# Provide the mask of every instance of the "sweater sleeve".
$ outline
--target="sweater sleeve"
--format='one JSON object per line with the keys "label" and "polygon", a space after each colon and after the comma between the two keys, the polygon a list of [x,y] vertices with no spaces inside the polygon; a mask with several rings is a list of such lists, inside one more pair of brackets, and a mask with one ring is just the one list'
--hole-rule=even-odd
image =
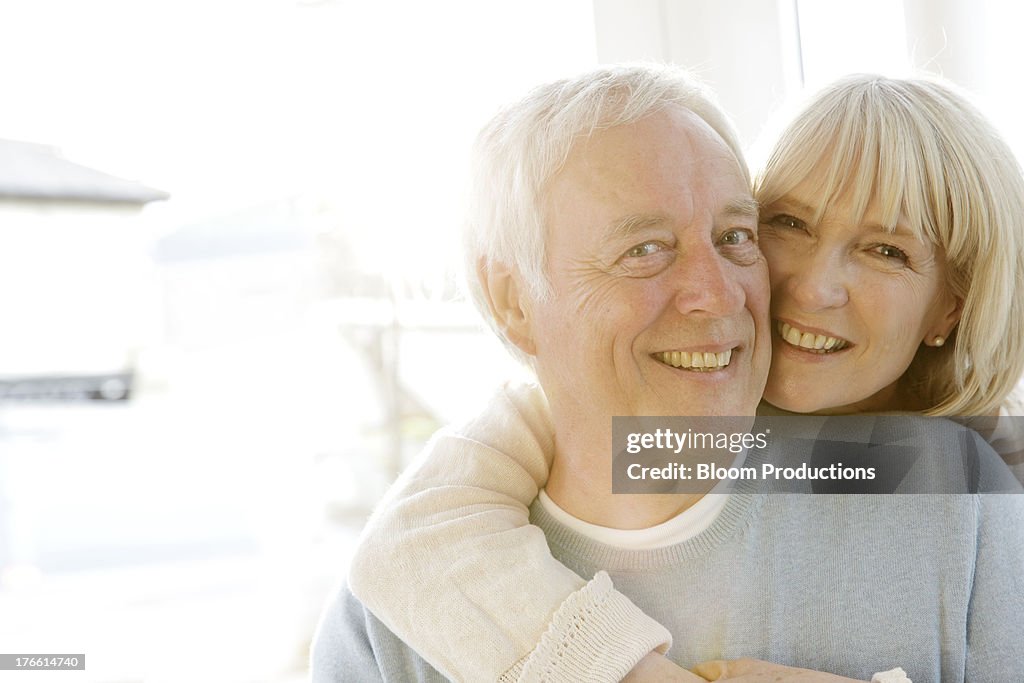
{"label": "sweater sleeve", "polygon": [[1024,516],[1024,494],[982,494],[977,496],[979,516],[976,563],[967,624],[967,650],[965,683],[978,683],[985,681],[1019,680],[1024,667],[1024,650],[1020,647],[1024,640]]}
{"label": "sweater sleeve", "polygon": [[395,483],[371,517],[351,564],[348,580],[352,591],[378,619],[444,674],[456,680],[485,681],[543,680],[558,681],[618,681],[650,650],[667,650],[672,640],[667,631],[620,594],[602,572],[588,583],[552,557],[541,529],[529,524],[528,506],[546,482],[553,452],[553,429],[543,393],[536,386],[508,386],[498,393],[480,416],[458,429],[440,432]]}

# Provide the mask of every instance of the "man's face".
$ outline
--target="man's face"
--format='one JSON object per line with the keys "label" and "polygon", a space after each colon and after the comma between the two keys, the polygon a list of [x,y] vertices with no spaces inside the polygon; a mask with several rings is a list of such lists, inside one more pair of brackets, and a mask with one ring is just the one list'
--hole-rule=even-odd
{"label": "man's face", "polygon": [[630,124],[602,130],[576,144],[562,170],[551,180],[546,197],[547,269],[554,295],[546,302],[531,302],[529,313],[538,377],[551,403],[557,430],[609,429],[609,415],[752,415],[763,391],[770,360],[769,294],[768,271],[757,244],[758,213],[736,159],[721,138],[697,116],[680,108],[672,108]]}

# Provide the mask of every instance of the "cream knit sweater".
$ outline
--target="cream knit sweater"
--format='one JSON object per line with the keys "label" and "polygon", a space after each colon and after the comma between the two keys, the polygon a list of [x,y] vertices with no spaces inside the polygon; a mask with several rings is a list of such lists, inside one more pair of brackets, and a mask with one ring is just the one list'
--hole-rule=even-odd
{"label": "cream knit sweater", "polygon": [[[581,681],[578,665],[607,671],[607,681],[619,681],[643,656],[655,649],[664,651],[672,644],[669,632],[615,589],[602,572],[588,582],[552,557],[540,528],[530,525],[528,507],[546,482],[553,452],[553,428],[543,393],[534,385],[507,385],[480,416],[462,427],[440,431],[388,492],[369,521],[349,573],[350,590],[399,637],[412,645],[429,663],[455,681],[517,681],[524,667],[551,670],[552,661],[561,662],[555,681]],[[516,557],[514,566],[490,566],[509,557]],[[452,615],[437,628],[436,615]],[[587,615],[586,629],[580,627],[580,616]]]}

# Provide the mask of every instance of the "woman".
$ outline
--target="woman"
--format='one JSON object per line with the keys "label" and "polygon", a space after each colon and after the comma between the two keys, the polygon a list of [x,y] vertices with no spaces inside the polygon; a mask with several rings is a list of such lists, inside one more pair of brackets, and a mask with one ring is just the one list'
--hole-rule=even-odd
{"label": "woman", "polygon": [[[980,115],[949,87],[926,81],[895,81],[873,77],[852,77],[829,87],[813,101],[782,135],[754,188],[763,208],[760,243],[772,273],[775,350],[765,398],[771,409],[804,413],[911,412],[942,416],[998,414],[1024,367],[1024,300],[1012,297],[1024,272],[1024,184],[1013,156]],[[605,575],[587,583],[550,557],[541,534],[499,534],[526,528],[525,510],[545,482],[552,443],[543,397],[528,388],[511,388],[499,397],[486,418],[466,426],[458,437],[490,443],[518,469],[518,479],[506,478],[512,470],[494,471],[480,490],[480,473],[495,465],[493,450],[455,452],[450,440],[438,439],[418,479],[409,479],[375,517],[349,575],[353,592],[379,615],[398,617],[411,603],[443,631],[447,605],[457,592],[481,607],[477,614],[460,609],[460,618],[478,619],[482,634],[516,603],[517,595],[501,595],[508,576],[525,572],[557,630],[570,623],[582,639],[588,638],[585,616],[596,600],[607,601],[615,594]],[[479,575],[478,586],[453,586],[451,597],[434,590],[425,602],[381,571],[397,563],[422,575],[438,574],[456,557],[464,576]],[[460,659],[489,657],[482,643],[454,642],[446,652],[443,637],[417,641],[415,633],[405,635],[414,648],[460,671]],[[440,487],[464,483],[472,475],[479,499],[462,501],[474,514],[454,509]],[[414,535],[437,534],[451,551],[443,556],[418,553]],[[508,558],[531,557],[533,564],[494,562],[493,539],[508,539]],[[511,633],[517,640],[546,648],[542,633]],[[489,540],[489,557],[475,557],[474,546]],[[514,681],[529,657],[502,677]],[[637,628],[636,622],[622,621],[624,631]]]}
{"label": "woman", "polygon": [[[837,413],[913,411],[931,415],[983,415],[997,413],[1021,375],[1022,299],[1012,297],[1021,282],[1020,175],[1015,159],[984,119],[949,87],[928,81],[890,81],[865,76],[841,80],[819,95],[784,133],[756,182],[755,192],[762,206],[761,246],[771,271],[775,333],[772,369],[764,400],[779,408],[800,413]],[[808,333],[827,338],[828,348],[806,349]]]}

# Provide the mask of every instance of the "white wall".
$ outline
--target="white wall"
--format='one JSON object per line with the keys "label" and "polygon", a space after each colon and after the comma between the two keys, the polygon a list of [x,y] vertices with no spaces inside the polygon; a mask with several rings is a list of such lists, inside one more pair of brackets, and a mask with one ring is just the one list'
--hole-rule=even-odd
{"label": "white wall", "polygon": [[1024,43],[1017,34],[1024,23],[1024,4],[1005,0],[732,0],[593,0],[598,58],[603,62],[649,59],[691,66],[715,89],[724,108],[733,116],[745,145],[753,143],[772,112],[788,98],[852,72],[875,72],[900,77],[916,69],[942,75],[968,90],[1021,158],[1024,154],[1024,96],[1016,86],[1024,59]]}
{"label": "white wall", "polygon": [[794,0],[634,0],[594,0],[596,37],[599,60],[603,63],[644,59],[677,63],[691,68],[715,90],[724,108],[732,115],[744,144],[750,144],[755,140],[768,114],[787,94],[800,86],[799,54],[795,31]]}
{"label": "white wall", "polygon": [[1021,79],[1021,68],[1024,63],[1024,43],[1021,39],[1020,28],[1024,23],[1024,5],[1010,0],[904,0],[907,32],[907,49],[914,66],[946,77],[973,93],[975,100],[1015,151],[1019,160],[1024,157],[1024,96],[1018,86]]}

